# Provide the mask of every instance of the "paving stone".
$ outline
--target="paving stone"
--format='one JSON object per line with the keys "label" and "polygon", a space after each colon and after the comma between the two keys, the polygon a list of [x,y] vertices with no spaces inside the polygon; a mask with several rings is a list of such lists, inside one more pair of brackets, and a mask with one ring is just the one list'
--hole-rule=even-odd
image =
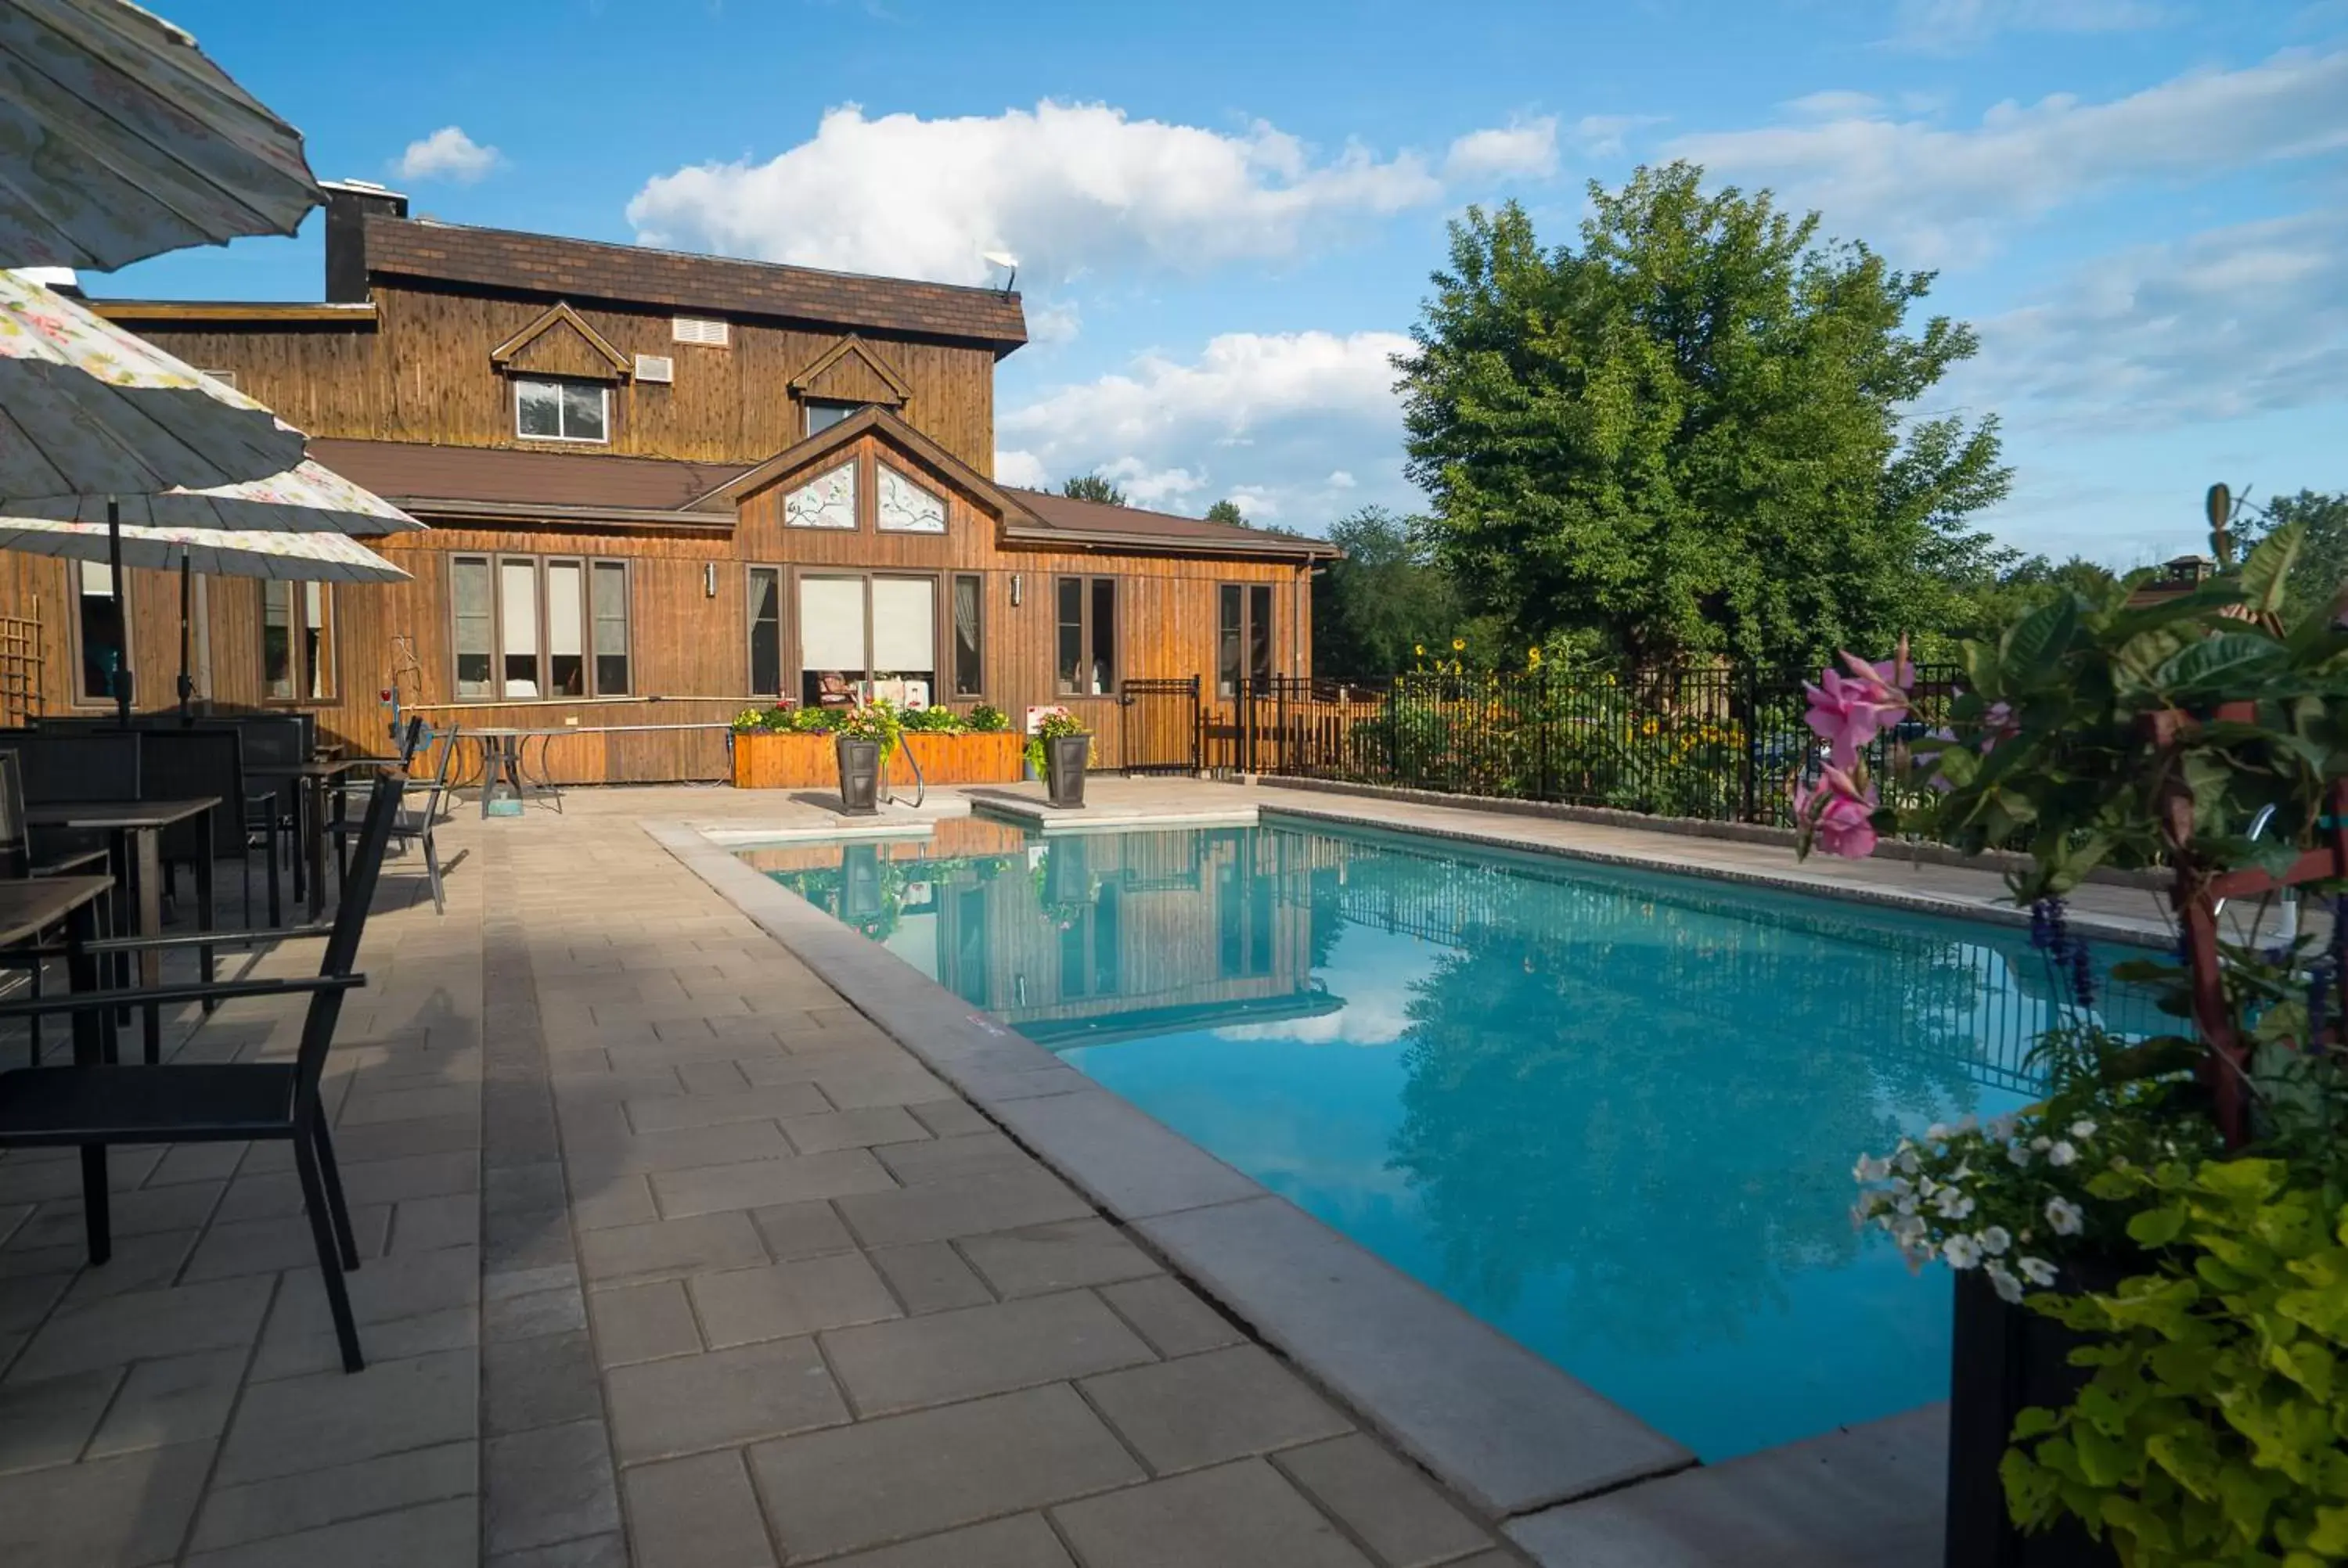
{"label": "paving stone", "polygon": [[614,1176],[596,1190],[573,1193],[571,1202],[571,1217],[574,1227],[581,1231],[657,1221],[660,1216],[646,1177],[640,1174]]}
{"label": "paving stone", "polygon": [[221,1455],[216,1484],[228,1485],[335,1466],[411,1448],[471,1438],[477,1430],[479,1378],[476,1352],[467,1349],[372,1364],[359,1375],[333,1371],[252,1385],[245,1391]]}
{"label": "paving stone", "polygon": [[167,1150],[146,1182],[149,1189],[184,1183],[209,1183],[225,1181],[235,1170],[249,1146],[243,1142],[179,1143]]}
{"label": "paving stone", "polygon": [[187,1568],[314,1568],[330,1563],[336,1568],[411,1568],[423,1563],[453,1563],[472,1562],[478,1553],[479,1531],[478,1499],[464,1497],[348,1521],[294,1535],[283,1536],[189,1557]]}
{"label": "paving stone", "polygon": [[538,1337],[488,1345],[481,1353],[483,1435],[495,1436],[602,1417],[601,1387],[590,1337],[583,1328],[571,1333]]}
{"label": "paving stone", "polygon": [[1070,1387],[1054,1386],[757,1444],[749,1450],[750,1465],[777,1534],[795,1560],[907,1540],[1005,1512],[1082,1496],[1142,1479],[1130,1456]]}
{"label": "paving stone", "polygon": [[146,1361],[134,1365],[88,1448],[93,1457],[214,1440],[224,1430],[245,1369],[246,1354],[233,1349]]}
{"label": "paving stone", "polygon": [[1171,1358],[1243,1341],[1246,1336],[1186,1285],[1170,1276],[1161,1275],[1102,1287],[1098,1293],[1162,1355]]}
{"label": "paving stone", "polygon": [[191,1550],[201,1553],[267,1538],[315,1530],[336,1522],[478,1492],[481,1458],[478,1443],[469,1440],[386,1455],[347,1465],[245,1484],[215,1487],[206,1498],[191,1540]]}
{"label": "paving stone", "polygon": [[605,1430],[599,1418],[492,1439],[486,1449],[487,1546],[491,1553],[516,1551],[616,1530],[622,1522]]}
{"label": "paving stone", "polygon": [[[868,1246],[882,1246],[954,1238],[1086,1216],[1093,1213],[1091,1205],[1051,1174],[1032,1163],[1025,1169],[997,1171],[953,1181],[843,1197],[836,1204],[842,1217]],[[930,1147],[920,1143],[893,1146],[907,1150]]]}
{"label": "paving stone", "polygon": [[494,1555],[487,1560],[486,1568],[633,1568],[625,1537],[616,1532],[551,1546]]}
{"label": "paving stone", "polygon": [[481,1330],[485,1343],[495,1344],[587,1328],[587,1321],[583,1294],[577,1286],[570,1286],[487,1302],[483,1307]]}
{"label": "paving stone", "polygon": [[14,1568],[144,1568],[172,1561],[201,1496],[213,1451],[211,1443],[191,1443],[0,1478],[0,1561]]}
{"label": "paving stone", "polygon": [[886,1147],[876,1153],[901,1183],[908,1186],[962,1181],[969,1177],[1000,1172],[1023,1172],[1037,1168],[1035,1160],[1006,1135],[990,1127],[977,1132],[941,1137],[923,1143]]}
{"label": "paving stone", "polygon": [[[0,1203],[15,1204],[78,1197],[82,1188],[78,1163],[76,1158],[26,1159],[20,1156],[0,1163]],[[158,1166],[162,1151],[151,1148],[116,1148],[108,1151],[108,1184],[110,1192],[126,1192],[141,1187]]]}
{"label": "paving stone", "polygon": [[[70,1307],[110,1296],[169,1287],[176,1281],[203,1234],[194,1229],[153,1234],[116,1240],[109,1261],[101,1267],[84,1267],[68,1288],[65,1305]],[[85,1256],[82,1246],[68,1248],[77,1263]]]}
{"label": "paving stone", "polygon": [[374,1124],[427,1119],[462,1117],[478,1113],[482,1091],[478,1084],[454,1084],[431,1087],[354,1093],[346,1100],[335,1124],[338,1130]]}
{"label": "paving stone", "polygon": [[1353,1424],[1257,1346],[1241,1346],[1085,1379],[1080,1386],[1090,1400],[1159,1475],[1190,1470],[1351,1431]]}
{"label": "paving stone", "polygon": [[0,1386],[0,1471],[16,1471],[72,1463],[92,1433],[122,1377],[118,1369],[109,1368]]}
{"label": "paving stone", "polygon": [[994,1131],[994,1124],[983,1114],[963,1100],[957,1098],[911,1104],[906,1109],[934,1135],[941,1139],[965,1134]]}
{"label": "paving stone", "polygon": [[[182,1276],[190,1282],[283,1271],[319,1265],[315,1239],[307,1216],[289,1217],[211,1225],[188,1259]],[[350,1210],[354,1239],[361,1260],[381,1257],[392,1212],[385,1205],[359,1205]]]}
{"label": "paving stone", "polygon": [[1272,1461],[1393,1568],[1425,1568],[1494,1544],[1491,1537],[1448,1501],[1422,1473],[1366,1435],[1357,1433],[1279,1453]]}
{"label": "paving stone", "polygon": [[1089,1293],[1078,1292],[980,1307],[828,1332],[822,1337],[824,1350],[860,1414],[870,1415],[956,1400],[1154,1360],[1154,1353],[1121,1321]]}
{"label": "paving stone", "polygon": [[864,1255],[850,1251],[775,1265],[764,1268],[701,1275],[687,1280],[687,1288],[712,1348],[797,1336],[901,1316],[895,1299]]}
{"label": "paving stone", "polygon": [[829,1203],[821,1200],[753,1209],[751,1216],[770,1254],[779,1262],[856,1248],[857,1244]]}
{"label": "paving stone", "polygon": [[337,1128],[333,1135],[337,1156],[344,1168],[381,1161],[402,1160],[433,1154],[479,1151],[481,1144],[481,1124],[478,1113],[460,1116],[401,1121]]}
{"label": "paving stone", "polygon": [[674,1280],[600,1289],[588,1294],[587,1300],[597,1358],[606,1368],[674,1356],[699,1353],[704,1348],[683,1282]]}
{"label": "paving stone", "polygon": [[[470,1348],[478,1344],[481,1317],[479,1310],[469,1307],[360,1325],[361,1348],[369,1360],[401,1360],[433,1353]],[[280,1328],[273,1319],[247,1376],[253,1384],[340,1368],[340,1346],[330,1327],[300,1331]]]}
{"label": "paving stone", "polygon": [[733,1210],[741,1210],[895,1190],[894,1180],[865,1148],[850,1148],[828,1153],[654,1173],[651,1184],[663,1214],[672,1219]]}
{"label": "paving stone", "polygon": [[831,1071],[819,1073],[815,1081],[830,1102],[841,1111],[932,1102],[953,1092],[944,1082],[919,1066],[877,1070]]}
{"label": "paving stone", "polygon": [[673,1171],[790,1156],[790,1147],[772,1121],[752,1121],[644,1132],[624,1137],[573,1134],[566,1122],[566,1159],[573,1190],[592,1189],[614,1175]]}
{"label": "paving stone", "polygon": [[621,1460],[625,1464],[782,1435],[846,1421],[850,1415],[811,1339],[800,1337],[618,1367],[607,1372],[612,1422]]}
{"label": "paving stone", "polygon": [[931,1134],[901,1106],[888,1105],[850,1111],[782,1118],[779,1124],[791,1143],[803,1155],[846,1148],[884,1145],[931,1139]]}
{"label": "paving stone", "polygon": [[386,1252],[405,1255],[436,1248],[475,1245],[480,1240],[482,1225],[481,1201],[478,1194],[461,1194],[402,1201],[394,1206]]}
{"label": "paving stone", "polygon": [[[222,1181],[208,1181],[111,1194],[108,1203],[110,1232],[118,1243],[128,1237],[201,1227],[209,1222],[227,1184]],[[79,1249],[87,1245],[82,1204],[77,1200],[44,1203],[7,1238],[9,1250],[49,1247]]]}
{"label": "paving stone", "polygon": [[470,1148],[452,1153],[435,1153],[354,1163],[345,1157],[340,1166],[347,1200],[353,1204],[391,1203],[477,1192],[481,1188],[481,1171],[478,1153]]}
{"label": "paving stone", "polygon": [[767,1261],[767,1255],[757,1230],[744,1214],[729,1212],[586,1232],[579,1239],[582,1272],[589,1280],[611,1280],[640,1276],[670,1275],[750,1266]]}
{"label": "paving stone", "polygon": [[1009,1297],[1116,1282],[1159,1273],[1159,1265],[1104,1219],[1086,1218],[1023,1230],[971,1237],[961,1243],[961,1250],[998,1295]]}
{"label": "paving stone", "polygon": [[1041,1514],[1025,1513],[833,1560],[832,1568],[1074,1568],[1074,1563]]}
{"label": "paving stone", "polygon": [[1210,1563],[1220,1568],[1375,1568],[1372,1562],[1267,1463],[1253,1459],[1063,1505],[1052,1511],[1066,1536],[1088,1568],[1191,1568]]}
{"label": "paving stone", "polygon": [[740,1075],[730,1061],[682,1064],[680,1073],[688,1066],[720,1066],[736,1081],[730,1090],[721,1092],[697,1091],[628,1103],[628,1118],[639,1135],[676,1129],[703,1128],[733,1122],[767,1121],[829,1113],[833,1108],[812,1083],[791,1083],[753,1089],[743,1086]]}
{"label": "paving stone", "polygon": [[634,1568],[773,1568],[776,1558],[742,1453],[728,1450],[688,1458],[635,1466],[623,1475],[635,1551]]}
{"label": "paving stone", "polygon": [[1264,1195],[1261,1184],[1184,1139],[1119,1096],[1094,1087],[1080,1091],[1003,1102],[994,1112],[1027,1146],[1039,1152],[1107,1209],[1128,1219],[1241,1201]]}
{"label": "paving stone", "polygon": [[867,1255],[901,1300],[909,1315],[919,1315],[989,1303],[995,1297],[949,1242],[932,1242],[876,1250]]}
{"label": "paving stone", "polygon": [[61,1307],[36,1333],[8,1374],[11,1383],[124,1364],[132,1360],[250,1345],[258,1334],[274,1282],[265,1277],[251,1277],[118,1296],[83,1305]]}
{"label": "paving stone", "polygon": [[72,1282],[70,1274],[55,1274],[16,1278],[0,1278],[0,1335],[15,1335],[19,1342],[39,1326]]}

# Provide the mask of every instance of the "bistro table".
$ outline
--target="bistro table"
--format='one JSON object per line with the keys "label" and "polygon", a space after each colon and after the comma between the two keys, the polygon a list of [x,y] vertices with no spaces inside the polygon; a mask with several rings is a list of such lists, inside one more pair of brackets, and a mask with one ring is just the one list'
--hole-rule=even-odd
{"label": "bistro table", "polygon": [[[39,934],[64,920],[68,929],[67,965],[69,987],[77,992],[98,989],[98,960],[87,951],[86,944],[99,935],[96,901],[115,884],[112,877],[103,876],[67,876],[0,881],[0,948],[38,938]],[[103,1060],[103,1020],[95,1013],[76,1014],[73,1022],[74,1053],[77,1065],[96,1065]]]}
{"label": "bistro table", "polygon": [[330,787],[345,774],[365,764],[357,760],[315,759],[300,763],[247,763],[244,770],[248,778],[299,783],[304,850],[296,869],[296,898],[304,897],[305,886],[309,918],[314,924],[323,916],[328,814],[327,798]]}
{"label": "bistro table", "polygon": [[[115,877],[129,889],[129,903],[135,907],[136,935],[161,936],[163,884],[160,853],[161,830],[193,817],[203,816],[202,851],[195,858],[199,930],[214,930],[214,897],[210,814],[221,804],[216,795],[175,800],[66,802],[27,805],[27,825],[107,832]],[[160,1043],[160,1009],[148,1008],[144,1022],[147,1060],[159,1061]],[[160,953],[150,950],[138,954],[140,983],[150,988],[160,982]],[[214,949],[206,945],[199,949],[202,979],[209,983],[214,973]]]}
{"label": "bistro table", "polygon": [[504,727],[473,727],[461,732],[462,737],[479,743],[480,759],[481,815],[485,819],[493,815],[491,808],[496,787],[501,779],[511,788],[515,813],[519,814],[529,790],[535,788],[542,794],[551,795],[559,809],[561,795],[542,764],[541,779],[531,782],[521,762],[523,748],[530,738],[572,733]]}

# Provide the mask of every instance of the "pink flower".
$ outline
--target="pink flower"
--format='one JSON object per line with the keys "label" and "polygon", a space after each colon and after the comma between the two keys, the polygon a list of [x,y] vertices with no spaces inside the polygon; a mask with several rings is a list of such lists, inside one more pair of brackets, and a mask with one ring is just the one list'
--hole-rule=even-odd
{"label": "pink flower", "polygon": [[1863,787],[1845,768],[1830,764],[1823,768],[1817,787],[1797,784],[1793,796],[1797,820],[1811,841],[1828,854],[1846,858],[1865,858],[1872,855],[1878,838],[1871,819],[1879,803],[1876,790],[1870,783]]}
{"label": "pink flower", "polygon": [[1900,722],[1908,712],[1906,693],[1892,679],[1903,671],[1905,659],[1880,666],[1871,665],[1846,652],[1842,656],[1850,671],[1847,675],[1829,667],[1822,671],[1818,684],[1804,686],[1810,705],[1804,721],[1829,744],[1829,760],[1839,769],[1853,766],[1861,750],[1883,730]]}
{"label": "pink flower", "polygon": [[2019,733],[2019,723],[2009,703],[2001,700],[1992,703],[1984,712],[1981,722],[1982,733],[1981,753],[1986,756],[1998,743]]}

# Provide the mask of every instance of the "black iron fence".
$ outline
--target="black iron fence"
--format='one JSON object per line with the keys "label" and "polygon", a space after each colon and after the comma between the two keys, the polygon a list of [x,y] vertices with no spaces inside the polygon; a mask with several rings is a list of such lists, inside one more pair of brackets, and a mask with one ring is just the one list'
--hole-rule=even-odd
{"label": "black iron fence", "polygon": [[[1710,663],[1614,674],[1540,670],[1503,673],[1429,671],[1375,680],[1279,677],[1255,681],[1208,702],[1201,719],[1203,766],[1237,772],[1324,778],[1454,793],[1612,807],[1653,815],[1785,825],[1791,821],[1790,789],[1796,779],[1815,779],[1824,747],[1806,723],[1803,682],[1817,673]],[[1891,745],[1939,727],[1957,685],[1954,666],[1924,666],[1918,669],[1910,720],[1877,744],[1871,763],[1881,778]]]}

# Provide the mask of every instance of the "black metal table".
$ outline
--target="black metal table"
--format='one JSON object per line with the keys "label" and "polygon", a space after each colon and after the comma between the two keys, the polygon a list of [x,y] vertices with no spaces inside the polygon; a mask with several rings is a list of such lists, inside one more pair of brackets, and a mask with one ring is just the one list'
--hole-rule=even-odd
{"label": "black metal table", "polygon": [[[99,936],[97,900],[114,885],[113,877],[102,876],[65,876],[0,882],[0,948],[33,939],[62,920],[68,927],[67,971],[69,988],[77,991],[98,989],[98,960],[87,952],[87,943]],[[75,1014],[72,1026],[76,1063],[96,1065],[104,1061],[104,1020],[96,1014]]]}
{"label": "black metal table", "polygon": [[309,919],[314,923],[320,918],[324,908],[328,813],[326,802],[331,785],[352,770],[366,764],[357,760],[314,760],[300,763],[247,763],[244,773],[251,778],[290,781],[300,784],[300,809],[303,852],[296,872],[296,898],[304,898],[305,887]]}
{"label": "black metal table", "polygon": [[[121,922],[139,936],[161,936],[163,885],[160,843],[163,829],[201,816],[203,852],[195,856],[199,931],[216,929],[211,815],[221,804],[216,795],[176,800],[54,803],[29,805],[25,815],[28,825],[105,832],[108,836],[113,879],[129,890]],[[149,950],[138,956],[139,984],[151,987],[160,983],[161,955]],[[145,1043],[149,1061],[160,1055],[160,1011],[150,1008],[145,1013]],[[214,949],[207,944],[199,948],[201,978],[209,983],[214,977]]]}

